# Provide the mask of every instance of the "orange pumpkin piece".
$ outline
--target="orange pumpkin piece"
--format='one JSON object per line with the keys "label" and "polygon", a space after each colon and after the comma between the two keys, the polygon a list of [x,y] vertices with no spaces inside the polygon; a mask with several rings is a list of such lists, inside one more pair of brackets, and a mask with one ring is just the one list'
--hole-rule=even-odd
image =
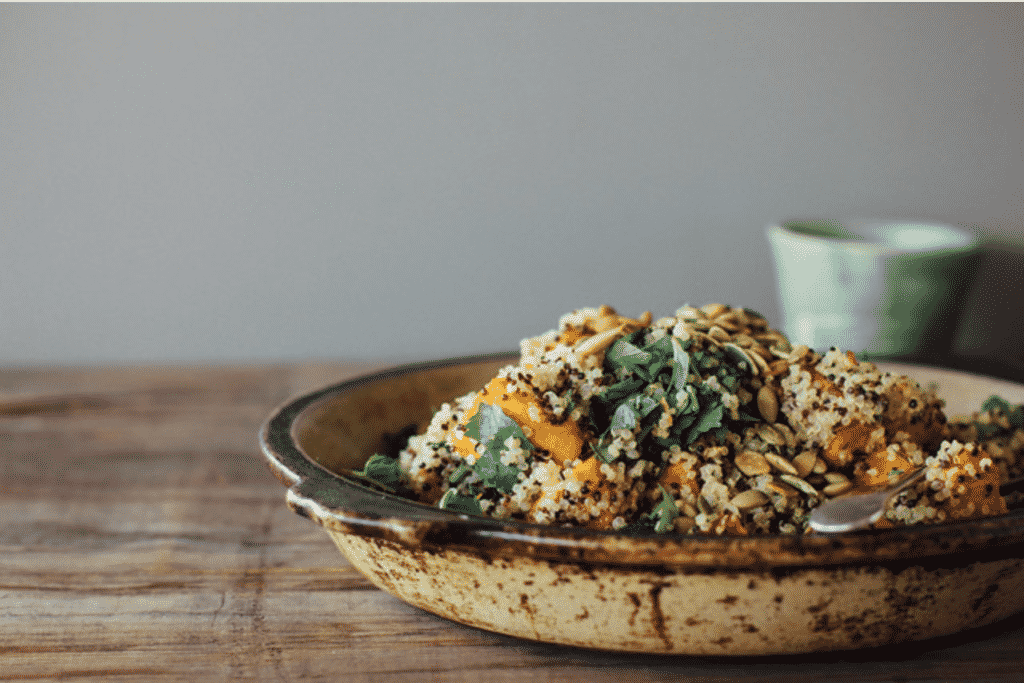
{"label": "orange pumpkin piece", "polygon": [[[584,440],[583,434],[577,423],[572,420],[566,420],[558,424],[552,423],[541,409],[534,395],[520,390],[510,393],[506,390],[510,380],[497,376],[477,395],[470,409],[466,412],[461,421],[463,427],[475,415],[481,402],[498,407],[509,417],[522,427],[533,445],[549,452],[551,459],[560,464],[577,459],[582,451]],[[454,442],[453,449],[464,457],[476,459],[476,441],[467,435]]]}
{"label": "orange pumpkin piece", "polygon": [[[700,486],[696,475],[689,462],[681,461],[666,467],[663,471],[658,483],[671,493],[685,501],[694,499],[700,494]],[[684,486],[689,488],[692,493],[692,499],[680,494]]]}
{"label": "orange pumpkin piece", "polygon": [[892,444],[887,447],[875,451],[869,454],[857,467],[854,474],[856,483],[861,486],[868,487],[884,487],[893,483],[903,474],[917,468],[912,462],[903,444]]}

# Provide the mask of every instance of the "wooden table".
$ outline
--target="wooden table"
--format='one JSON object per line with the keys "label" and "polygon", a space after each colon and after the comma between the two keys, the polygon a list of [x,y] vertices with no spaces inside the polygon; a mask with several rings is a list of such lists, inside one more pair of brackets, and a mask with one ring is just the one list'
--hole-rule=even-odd
{"label": "wooden table", "polygon": [[677,658],[608,654],[530,643],[461,626],[410,607],[373,587],[347,564],[320,528],[286,509],[283,488],[265,466],[256,444],[257,429],[268,412],[293,394],[367,370],[352,362],[255,366],[19,369],[0,372],[0,680],[203,681],[207,680],[452,681],[703,681],[1017,681],[1024,678],[1024,615],[966,634],[917,644],[837,655],[747,659]]}

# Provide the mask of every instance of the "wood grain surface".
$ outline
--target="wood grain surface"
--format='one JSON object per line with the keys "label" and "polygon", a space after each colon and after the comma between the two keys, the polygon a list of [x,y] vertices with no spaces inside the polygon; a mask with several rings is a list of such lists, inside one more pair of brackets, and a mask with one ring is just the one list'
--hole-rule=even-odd
{"label": "wood grain surface", "polygon": [[746,659],[678,658],[608,654],[531,643],[467,628],[417,610],[376,589],[348,565],[319,527],[286,509],[283,488],[264,465],[255,440],[260,423],[274,407],[296,393],[366,371],[370,366],[328,362],[250,366],[13,369],[0,371],[0,680],[225,681],[563,681],[1015,681],[1024,679],[1024,616],[953,637],[897,647],[817,656]]}

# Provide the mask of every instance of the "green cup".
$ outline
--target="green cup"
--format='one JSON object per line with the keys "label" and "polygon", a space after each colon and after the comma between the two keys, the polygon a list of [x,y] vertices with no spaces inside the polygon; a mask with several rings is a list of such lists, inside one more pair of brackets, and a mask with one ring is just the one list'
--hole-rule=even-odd
{"label": "green cup", "polygon": [[973,233],[953,226],[921,221],[851,219],[847,220],[795,220],[767,226],[766,234],[774,255],[784,329],[792,342],[820,350],[836,347],[875,357],[940,358],[949,354],[965,296],[974,279],[980,255],[978,239]]}

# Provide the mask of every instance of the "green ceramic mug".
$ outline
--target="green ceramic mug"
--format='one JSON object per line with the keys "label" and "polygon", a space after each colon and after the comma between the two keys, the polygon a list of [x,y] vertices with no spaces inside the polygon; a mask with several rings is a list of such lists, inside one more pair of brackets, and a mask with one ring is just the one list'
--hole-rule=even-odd
{"label": "green ceramic mug", "polygon": [[821,350],[835,346],[870,356],[903,357],[939,357],[948,354],[966,293],[974,279],[980,254],[978,237],[966,230],[943,224],[922,221],[849,219],[845,220],[794,220],[768,226],[766,232],[774,256],[785,331],[793,343]]}

